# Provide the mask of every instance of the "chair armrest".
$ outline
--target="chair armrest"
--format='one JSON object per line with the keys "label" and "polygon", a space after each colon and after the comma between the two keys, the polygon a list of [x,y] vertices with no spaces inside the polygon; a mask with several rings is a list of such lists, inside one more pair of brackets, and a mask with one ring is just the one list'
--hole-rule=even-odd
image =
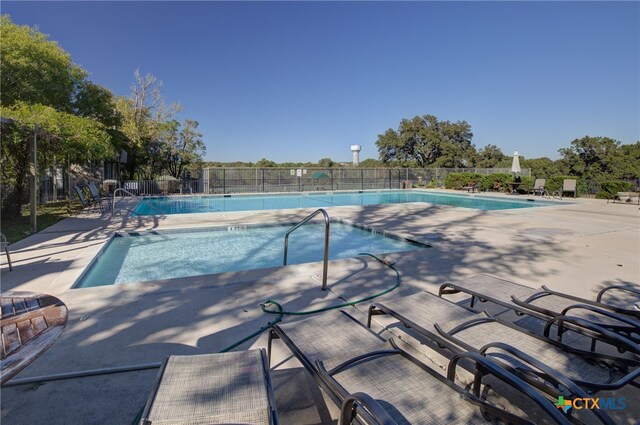
{"label": "chair armrest", "polygon": [[[572,396],[583,398],[591,397],[586,392],[575,383],[564,375],[529,355],[521,351],[514,347],[504,343],[499,342],[495,342],[486,345],[480,349],[480,353],[486,356],[492,356],[486,353],[489,348],[496,348],[505,351],[510,355],[524,362],[543,373],[545,380],[557,386],[562,386],[569,390]],[[592,412],[605,424],[612,425],[616,423],[603,411],[597,409]]]}
{"label": "chair armrest", "polygon": [[358,408],[364,409],[376,420],[379,425],[397,425],[397,424],[378,402],[374,398],[363,392],[356,392],[347,396],[342,404],[340,417],[338,425],[350,425],[356,417]]}
{"label": "chair armrest", "polygon": [[624,337],[603,327],[581,318],[569,316],[558,316],[551,319],[545,324],[543,334],[545,337],[549,338],[550,330],[553,325],[557,323],[558,329],[557,333],[558,335],[557,340],[561,342],[564,329],[566,323],[574,324],[586,332],[579,332],[593,339],[605,342],[614,346],[619,350],[623,349],[640,355],[640,345],[627,338]]}
{"label": "chair armrest", "polygon": [[615,285],[604,288],[600,291],[597,296],[596,299],[597,302],[602,303],[602,298],[605,293],[611,290],[618,290],[630,292],[634,294],[640,295],[640,289],[632,287],[628,285]]}
{"label": "chair armrest", "polygon": [[611,318],[634,328],[640,333],[640,322],[631,318],[626,317],[620,314],[610,311],[605,310],[598,307],[586,304],[575,304],[565,308],[561,313],[560,316],[566,316],[569,311],[579,309],[587,310],[600,315]]}
{"label": "chair armrest", "polygon": [[476,372],[473,387],[474,395],[479,396],[481,379],[485,374],[490,374],[509,385],[530,399],[542,409],[552,419],[559,424],[570,424],[571,422],[564,414],[540,393],[520,378],[478,353],[468,352],[463,352],[453,356],[450,361],[447,370],[447,379],[454,382],[456,368],[460,360],[467,359],[475,363],[476,367]]}

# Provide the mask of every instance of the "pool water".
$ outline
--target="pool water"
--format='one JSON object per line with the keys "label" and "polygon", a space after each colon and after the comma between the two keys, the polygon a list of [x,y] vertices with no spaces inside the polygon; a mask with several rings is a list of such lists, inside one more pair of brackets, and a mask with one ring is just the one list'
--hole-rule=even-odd
{"label": "pool water", "polygon": [[504,199],[471,195],[401,190],[402,191],[358,192],[342,192],[265,195],[223,195],[158,197],[144,198],[133,211],[137,215],[177,214],[194,213],[222,212],[302,208],[319,208],[335,206],[345,206],[421,202],[425,203],[483,210],[499,210],[537,207],[551,205],[555,203],[523,198],[517,199]]}
{"label": "pool water", "polygon": [[[225,228],[179,231],[153,232],[141,235],[133,234],[123,236],[117,235],[111,240],[74,287],[78,288],[148,281],[282,266],[283,258],[284,234],[291,226],[252,227],[242,226]],[[409,251],[429,248],[426,245],[332,221],[330,231],[330,259],[354,257],[363,252],[374,254]],[[322,261],[324,244],[324,224],[310,223],[299,228],[289,236],[288,264]]]}

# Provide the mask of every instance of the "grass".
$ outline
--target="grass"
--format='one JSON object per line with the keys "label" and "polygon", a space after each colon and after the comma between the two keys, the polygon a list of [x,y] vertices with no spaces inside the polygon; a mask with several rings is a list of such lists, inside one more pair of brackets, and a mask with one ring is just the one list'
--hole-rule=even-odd
{"label": "grass", "polygon": [[[61,201],[38,205],[37,212],[37,231],[40,231],[54,224],[63,219],[75,214],[81,210],[81,204],[74,202],[70,204],[66,201]],[[27,237],[31,234],[30,213],[29,207],[22,211],[22,215],[16,219],[2,219],[2,231],[9,242],[13,243]]]}

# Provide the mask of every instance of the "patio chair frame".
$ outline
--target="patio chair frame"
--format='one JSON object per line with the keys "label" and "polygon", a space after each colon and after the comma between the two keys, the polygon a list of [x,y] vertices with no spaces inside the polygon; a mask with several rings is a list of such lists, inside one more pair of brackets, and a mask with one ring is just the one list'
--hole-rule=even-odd
{"label": "patio chair frame", "polygon": [[[539,393],[518,377],[499,366],[488,358],[476,353],[459,352],[450,360],[447,379],[401,348],[391,339],[387,341],[388,348],[376,350],[356,356],[343,362],[328,371],[321,360],[311,363],[307,357],[280,326],[276,324],[269,333],[267,354],[270,353],[273,339],[281,339],[303,366],[312,376],[316,382],[338,406],[342,406],[341,417],[353,420],[356,413],[364,423],[386,425],[395,423],[392,418],[387,418],[386,411],[371,397],[367,398],[368,405],[361,405],[354,408],[353,403],[358,404],[353,394],[349,394],[333,376],[346,367],[375,356],[400,355],[456,392],[460,397],[478,407],[485,418],[498,418],[508,423],[520,425],[531,424],[532,422],[514,415],[495,406],[482,399],[480,395],[482,378],[489,374],[509,385],[528,397],[558,423],[569,424],[569,419]],[[454,380],[456,367],[461,359],[471,360],[475,365],[474,382],[471,393],[457,385]],[[340,311],[383,343],[384,339],[374,333],[346,312]],[[341,424],[347,424],[352,422],[341,422]]]}
{"label": "patio chair frame", "polygon": [[4,234],[0,233],[0,246],[3,251],[4,249],[7,259],[9,271],[13,271],[12,262],[11,260],[9,248],[8,248],[10,244],[7,240]]}
{"label": "patio chair frame", "polygon": [[[544,196],[546,192],[545,187],[544,187],[546,183],[546,179],[536,179],[534,183],[534,184],[533,188],[529,190],[529,194]],[[541,182],[540,186],[537,182]]]}
{"label": "patio chair frame", "polygon": [[[431,331],[405,314],[398,312],[382,303],[374,303],[369,307],[367,326],[370,327],[372,316],[384,314],[390,315],[406,327],[414,330],[420,335],[434,342],[442,349],[446,349],[455,354],[459,354],[463,352],[476,352],[484,355],[489,347],[497,347],[503,350],[508,346],[511,351],[511,355],[518,358],[536,369],[541,369],[540,362],[530,363],[531,356],[501,341],[493,341],[482,347],[474,347],[454,337],[453,334],[470,327],[484,323],[495,322],[565,351],[570,354],[580,356],[592,362],[623,371],[626,375],[614,382],[601,383],[576,380],[571,381],[590,390],[608,390],[620,388],[630,383],[640,388],[640,384],[632,382],[640,376],[640,361],[612,356],[607,354],[589,352],[575,348],[549,338],[545,335],[540,335],[511,323],[497,319],[484,310],[484,317],[469,317],[469,320],[449,331],[444,331],[440,325],[436,323],[434,327],[436,332]],[[591,332],[599,338],[606,338],[611,344],[623,344],[631,351],[640,355],[638,348],[633,342],[613,333],[600,332],[605,330],[591,327]],[[532,379],[529,375],[500,362],[502,366],[528,383],[554,396],[561,395],[550,388],[540,385],[539,381]],[[563,374],[557,371],[547,368],[544,378],[548,382]],[[452,307],[464,310],[477,316],[480,312],[452,303]],[[571,321],[576,318],[563,317],[564,321]],[[631,367],[637,368],[632,372],[628,372]],[[437,295],[426,292],[435,298]],[[567,326],[562,322],[560,326]]]}
{"label": "patio chair frame", "polygon": [[[488,294],[477,291],[463,284],[448,282],[441,285],[438,292],[438,296],[461,293],[471,295],[470,305],[472,309],[477,301],[484,302],[490,302],[512,310],[518,315],[528,315],[546,322],[558,316],[565,316],[570,310],[586,310],[604,318],[612,319],[620,324],[597,322],[592,322],[596,325],[614,331],[635,342],[640,344],[640,323],[635,318],[639,317],[634,311],[598,302],[588,300],[568,294],[554,291],[543,285],[540,289],[529,288],[533,293],[523,300],[512,295],[509,303]],[[543,307],[533,305],[531,302],[546,296],[555,296],[576,302],[570,303],[560,311],[552,311]],[[585,333],[580,329],[583,325],[577,326],[570,324],[565,329]],[[592,339],[591,350],[595,350],[597,339]],[[512,285],[523,286],[503,279],[499,279]]]}

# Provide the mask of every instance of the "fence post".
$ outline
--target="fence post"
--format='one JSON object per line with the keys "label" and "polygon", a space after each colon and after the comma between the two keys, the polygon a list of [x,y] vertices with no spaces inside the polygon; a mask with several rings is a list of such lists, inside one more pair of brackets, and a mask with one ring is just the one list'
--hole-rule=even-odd
{"label": "fence post", "polygon": [[391,169],[388,170],[388,175],[389,189],[391,189]]}
{"label": "fence post", "polygon": [[331,187],[331,191],[335,190],[334,189],[334,178],[333,171],[335,170],[331,169],[328,171],[330,171]]}
{"label": "fence post", "polygon": [[364,169],[361,169],[361,190],[364,190]]}
{"label": "fence post", "polygon": [[222,177],[223,183],[223,194],[226,194],[226,170],[227,169],[223,168],[223,179]]}
{"label": "fence post", "polygon": [[265,190],[265,170],[263,167],[262,172],[262,191],[264,194]]}

